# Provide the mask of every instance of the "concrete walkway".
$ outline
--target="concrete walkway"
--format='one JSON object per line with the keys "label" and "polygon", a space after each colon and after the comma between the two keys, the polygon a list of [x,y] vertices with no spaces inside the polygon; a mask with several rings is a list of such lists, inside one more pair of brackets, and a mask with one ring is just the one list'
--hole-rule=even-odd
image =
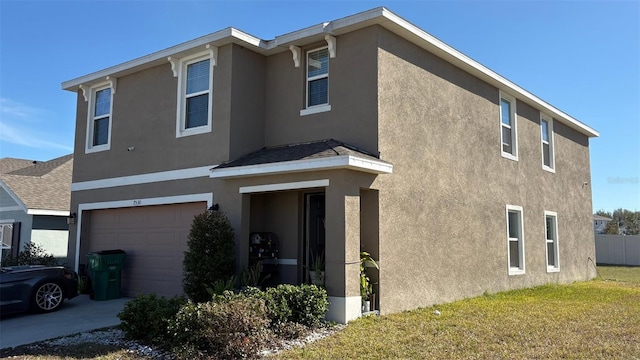
{"label": "concrete walkway", "polygon": [[88,295],[81,295],[70,300],[65,301],[61,309],[53,313],[41,314],[34,314],[26,313],[7,316],[0,319],[0,348],[9,348],[82,332],[119,325],[120,321],[116,314],[122,311],[125,303],[131,299],[125,298],[102,301],[90,300]]}

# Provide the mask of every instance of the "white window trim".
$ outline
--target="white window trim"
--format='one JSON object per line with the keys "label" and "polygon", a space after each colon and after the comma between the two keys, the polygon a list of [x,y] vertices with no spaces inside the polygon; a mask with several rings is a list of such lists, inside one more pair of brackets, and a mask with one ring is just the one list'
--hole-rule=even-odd
{"label": "white window trim", "polygon": [[[546,255],[545,258],[546,264],[545,262],[546,268],[548,273],[559,272],[560,270],[559,242],[558,226],[557,221],[557,212],[549,211],[544,211],[545,237],[545,251]],[[553,217],[554,226],[555,234],[555,239],[553,239],[554,247],[555,262],[556,266],[549,266],[547,246],[549,242],[548,235],[546,229],[546,218],[549,216]]]}
{"label": "white window trim", "polygon": [[304,109],[300,110],[300,116],[310,115],[313,114],[330,111],[331,109],[331,105],[327,104],[322,104],[324,105],[318,105],[314,106]]}
{"label": "white window trim", "polygon": [[[113,118],[113,105],[115,90],[113,86],[113,82],[109,81],[94,85],[89,90],[86,99],[88,103],[87,112],[87,121],[85,145],[85,153],[91,153],[110,150]],[[107,142],[108,143],[94,146],[93,144],[94,126],[94,120],[96,93],[107,88],[111,88],[111,94],[109,114],[109,120],[108,129]]]}
{"label": "white window trim", "polygon": [[[510,159],[518,162],[518,151],[517,128],[517,123],[516,98],[501,91],[498,104],[500,129],[500,149],[502,157]],[[503,99],[509,101],[511,105],[510,110],[512,119],[512,123],[510,128],[512,135],[512,148],[514,153],[512,154],[504,151],[503,147],[502,138],[502,129],[504,125],[502,121],[502,112],[501,103]]]}
{"label": "white window trim", "polygon": [[[314,76],[310,78],[309,75],[308,65],[309,61],[309,54],[326,48],[329,52],[329,46],[322,46],[317,48],[306,51],[305,74],[305,109],[301,110],[300,115],[302,116],[322,112],[330,111],[331,107],[329,103],[329,87],[327,87],[327,103],[309,106],[309,82],[313,80],[319,80],[317,79],[327,78],[329,85],[330,68],[330,64],[328,64],[327,75],[322,75]],[[328,54],[329,59],[332,57]]]}
{"label": "white window trim", "polygon": [[[178,77],[177,100],[176,138],[212,132],[213,97],[213,78],[214,68],[216,64],[216,59],[214,59],[214,52],[208,50],[182,58],[175,62],[177,68],[174,73]],[[186,100],[187,98],[185,93],[187,76],[186,75],[188,65],[208,59],[210,59],[208,101],[208,110],[207,125],[191,128],[185,128],[186,124]],[[172,66],[175,64],[172,61]]]}
{"label": "white window trim", "polygon": [[[524,220],[523,207],[514,205],[506,205],[506,224],[507,254],[507,259],[508,275],[521,275],[525,274],[525,249],[524,226]],[[519,241],[521,241],[520,252],[518,255],[520,267],[518,268],[512,268],[510,264],[510,260],[511,256],[510,251],[510,242],[512,241],[509,235],[509,211],[514,211],[518,212],[519,220],[519,227],[518,231],[520,236]]]}
{"label": "white window trim", "polygon": [[[550,172],[555,173],[555,159],[553,122],[553,118],[546,114],[541,112],[540,114],[541,126],[540,124],[541,146],[541,160],[543,169]],[[551,166],[544,165],[544,146],[545,142],[543,138],[542,129],[542,121],[547,121],[548,127],[547,127],[549,139],[548,143],[549,145],[549,150],[550,162]]]}

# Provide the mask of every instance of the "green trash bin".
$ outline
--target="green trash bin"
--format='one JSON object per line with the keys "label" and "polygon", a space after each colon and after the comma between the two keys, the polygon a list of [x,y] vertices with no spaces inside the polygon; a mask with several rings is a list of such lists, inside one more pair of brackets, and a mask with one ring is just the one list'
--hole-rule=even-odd
{"label": "green trash bin", "polygon": [[88,266],[90,274],[93,291],[93,299],[101,301],[104,300],[116,299],[121,297],[121,270],[125,260],[126,254],[123,250],[107,250],[88,254]]}

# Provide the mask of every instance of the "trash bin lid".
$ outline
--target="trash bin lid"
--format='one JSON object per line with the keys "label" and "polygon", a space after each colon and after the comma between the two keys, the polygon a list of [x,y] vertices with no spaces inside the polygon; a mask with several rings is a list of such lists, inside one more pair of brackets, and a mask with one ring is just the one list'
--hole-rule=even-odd
{"label": "trash bin lid", "polygon": [[115,249],[113,250],[104,250],[97,252],[97,254],[104,255],[124,254],[126,252],[120,249]]}

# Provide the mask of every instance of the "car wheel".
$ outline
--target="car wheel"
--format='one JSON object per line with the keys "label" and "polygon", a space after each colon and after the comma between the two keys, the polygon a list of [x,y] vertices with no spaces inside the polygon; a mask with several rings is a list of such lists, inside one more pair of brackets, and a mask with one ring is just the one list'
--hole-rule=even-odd
{"label": "car wheel", "polygon": [[45,282],[45,283],[38,285],[32,297],[32,309],[38,312],[51,312],[57,310],[62,305],[64,298],[63,291],[60,285],[54,282]]}

